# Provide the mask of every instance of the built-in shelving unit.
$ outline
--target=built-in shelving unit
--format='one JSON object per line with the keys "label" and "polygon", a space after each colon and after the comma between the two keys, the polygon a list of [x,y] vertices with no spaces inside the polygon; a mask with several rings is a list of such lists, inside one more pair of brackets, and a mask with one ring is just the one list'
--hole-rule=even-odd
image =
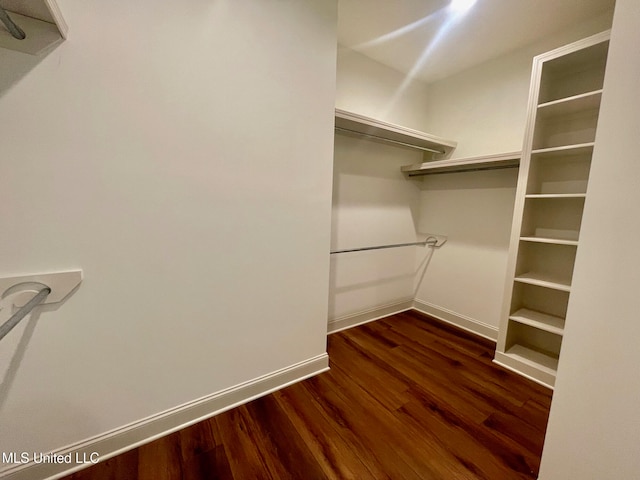
{"label": "built-in shelving unit", "polygon": [[520,167],[502,316],[495,361],[542,384],[553,387],[560,354],[575,261],[594,145],[608,49],[609,32],[605,32],[534,58],[528,121]]}
{"label": "built-in shelving unit", "polygon": [[360,136],[375,141],[385,142],[404,147],[417,149],[425,152],[426,158],[432,158],[436,155],[447,155],[455,149],[457,142],[416,130],[382,121],[347,111],[335,109],[335,130],[339,133]]}
{"label": "built-in shelving unit", "polygon": [[11,19],[27,36],[23,39],[14,38],[6,28],[0,22],[0,48],[5,48],[29,54],[36,55],[48,50],[65,39],[68,28],[64,20],[55,0],[3,0],[1,4]]}
{"label": "built-in shelving unit", "polygon": [[427,161],[420,164],[409,165],[402,167],[402,171],[409,176],[414,176],[462,172],[466,171],[485,170],[518,167],[522,151],[482,156],[453,159]]}

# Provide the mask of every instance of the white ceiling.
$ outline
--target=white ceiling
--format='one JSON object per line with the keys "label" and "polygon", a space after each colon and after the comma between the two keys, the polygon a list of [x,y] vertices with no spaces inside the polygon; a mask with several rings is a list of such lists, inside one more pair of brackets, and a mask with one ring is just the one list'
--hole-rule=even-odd
{"label": "white ceiling", "polygon": [[343,45],[404,73],[409,73],[426,81],[431,81],[447,76],[532,43],[546,35],[560,31],[567,26],[592,18],[613,8],[616,0],[478,0],[465,12],[456,13],[452,6],[455,1],[467,2],[472,0],[339,0],[338,42]]}

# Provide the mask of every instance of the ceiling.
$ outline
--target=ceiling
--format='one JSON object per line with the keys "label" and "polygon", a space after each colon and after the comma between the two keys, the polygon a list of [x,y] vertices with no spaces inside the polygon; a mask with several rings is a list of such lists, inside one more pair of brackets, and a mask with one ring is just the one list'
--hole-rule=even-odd
{"label": "ceiling", "polygon": [[604,13],[614,7],[615,0],[475,0],[371,0],[339,0],[338,40],[341,45],[350,48],[392,68],[429,82],[445,77],[532,43],[546,35],[558,32],[570,25],[584,21]]}

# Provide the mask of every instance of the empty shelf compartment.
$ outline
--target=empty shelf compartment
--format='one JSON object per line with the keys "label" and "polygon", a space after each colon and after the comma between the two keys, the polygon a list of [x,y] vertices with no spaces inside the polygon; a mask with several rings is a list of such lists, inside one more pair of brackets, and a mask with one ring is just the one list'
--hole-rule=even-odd
{"label": "empty shelf compartment", "polygon": [[509,318],[512,320],[523,324],[559,335],[563,335],[565,319],[533,310],[522,308],[511,314]]}
{"label": "empty shelf compartment", "polygon": [[507,355],[527,365],[540,370],[550,375],[556,375],[558,364],[559,355],[554,354],[543,350],[537,349],[527,345],[515,344],[505,352]]}

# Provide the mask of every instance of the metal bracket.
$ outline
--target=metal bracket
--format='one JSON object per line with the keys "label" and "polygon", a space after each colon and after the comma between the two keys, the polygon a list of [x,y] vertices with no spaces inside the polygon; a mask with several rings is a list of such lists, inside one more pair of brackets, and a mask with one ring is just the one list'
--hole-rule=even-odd
{"label": "metal bracket", "polygon": [[[83,274],[82,270],[74,270],[72,271],[57,272],[0,278],[0,297],[3,299],[11,295],[24,292],[32,292],[28,299],[34,292],[38,292],[44,284],[52,290],[42,303],[45,304],[56,303],[63,300],[79,285],[83,278]],[[15,295],[15,299],[12,299],[13,303],[18,306],[22,303],[21,298],[26,295]]]}
{"label": "metal bracket", "polygon": [[447,241],[448,237],[444,235],[438,235],[432,234],[426,233],[428,234],[420,234],[422,235],[426,235],[425,241],[428,246],[435,247],[441,247]]}

